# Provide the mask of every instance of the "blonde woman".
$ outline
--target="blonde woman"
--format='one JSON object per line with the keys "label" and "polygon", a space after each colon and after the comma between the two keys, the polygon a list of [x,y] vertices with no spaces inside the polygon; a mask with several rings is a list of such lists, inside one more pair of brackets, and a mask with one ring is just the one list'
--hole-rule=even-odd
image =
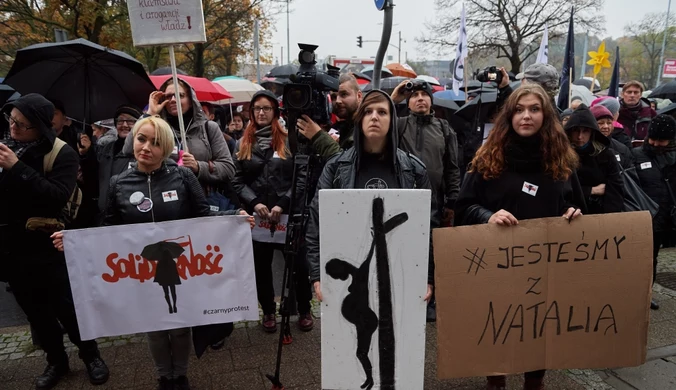
{"label": "blonde woman", "polygon": [[[110,183],[105,214],[104,225],[116,225],[167,221],[215,215],[248,215],[244,210],[235,211],[212,212],[206,200],[203,190],[193,172],[188,168],[179,166],[169,158],[174,148],[174,134],[169,124],[158,116],[151,116],[139,120],[132,130],[134,156],[137,162],[128,170],[112,178]],[[148,342],[158,375],[158,390],[174,389],[179,390],[190,389],[187,377],[188,359],[191,347],[191,328],[186,328],[148,332]],[[163,202],[162,192],[175,191],[179,201],[173,202]],[[62,233],[56,233],[53,238],[58,249],[63,250]],[[175,304],[175,291],[172,287],[172,297]],[[249,222],[253,228],[253,217],[249,217]]]}

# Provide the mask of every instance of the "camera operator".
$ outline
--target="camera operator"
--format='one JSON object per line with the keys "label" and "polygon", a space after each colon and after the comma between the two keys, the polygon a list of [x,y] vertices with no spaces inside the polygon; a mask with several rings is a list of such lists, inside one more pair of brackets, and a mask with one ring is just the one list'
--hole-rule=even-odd
{"label": "camera operator", "polygon": [[[263,90],[255,93],[250,103],[250,121],[236,147],[236,171],[233,184],[245,208],[251,213],[255,212],[259,217],[274,224],[278,223],[282,214],[288,214],[291,201],[294,162],[289,149],[287,133],[279,122],[280,111],[278,99],[271,91]],[[275,314],[276,308],[271,266],[275,249],[283,251],[284,245],[253,241],[257,294],[264,313],[263,328],[268,333],[276,332],[277,326]],[[310,309],[311,292],[306,268],[302,262],[297,261],[295,283],[299,315],[299,326],[302,331],[310,331],[314,323]]]}
{"label": "camera operator", "polygon": [[310,140],[313,148],[322,157],[327,158],[337,153],[342,149],[345,150],[350,148],[353,144],[353,139],[354,123],[353,118],[362,100],[362,92],[354,76],[350,74],[342,74],[339,79],[339,87],[333,113],[340,119],[332,127],[339,131],[339,138],[337,143],[327,132],[321,130],[320,125],[316,123],[306,115],[301,116],[297,122],[297,127],[300,133]]}
{"label": "camera operator", "polygon": [[399,147],[421,159],[426,166],[432,189],[433,194],[440,209],[440,215],[444,215],[444,219],[450,221],[452,217],[452,211],[459,192],[460,182],[460,173],[457,160],[458,148],[457,135],[445,119],[436,118],[432,108],[433,100],[433,90],[429,83],[419,80],[407,80],[399,84],[392,93],[392,99],[396,105],[407,98],[410,116],[398,118],[397,128],[399,129]]}

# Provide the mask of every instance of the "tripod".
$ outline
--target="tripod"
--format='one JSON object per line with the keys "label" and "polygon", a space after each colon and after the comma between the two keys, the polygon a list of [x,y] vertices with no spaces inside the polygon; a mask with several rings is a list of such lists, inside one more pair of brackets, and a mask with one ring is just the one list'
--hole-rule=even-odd
{"label": "tripod", "polygon": [[292,343],[293,339],[290,326],[290,318],[295,299],[294,289],[294,274],[296,258],[304,242],[309,212],[309,205],[314,194],[314,170],[320,157],[315,154],[310,154],[308,145],[300,145],[296,128],[297,115],[289,112],[288,119],[288,133],[289,145],[294,163],[292,178],[292,187],[287,228],[284,251],[285,265],[283,276],[280,307],[280,313],[282,317],[280,335],[278,345],[275,374],[265,376],[272,382],[272,390],[283,390],[284,388],[280,380],[280,371],[283,346]]}

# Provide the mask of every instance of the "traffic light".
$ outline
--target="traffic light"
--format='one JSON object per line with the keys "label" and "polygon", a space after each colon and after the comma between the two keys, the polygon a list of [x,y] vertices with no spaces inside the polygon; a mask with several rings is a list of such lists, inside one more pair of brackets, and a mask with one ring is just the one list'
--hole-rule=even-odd
{"label": "traffic light", "polygon": [[362,36],[358,36],[357,39],[357,46],[360,48],[362,48]]}

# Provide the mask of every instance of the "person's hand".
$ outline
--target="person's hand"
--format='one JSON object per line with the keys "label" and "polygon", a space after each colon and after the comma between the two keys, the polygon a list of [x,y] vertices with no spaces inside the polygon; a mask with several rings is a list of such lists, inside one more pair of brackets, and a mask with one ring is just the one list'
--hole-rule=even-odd
{"label": "person's hand", "polygon": [[400,103],[404,100],[405,100],[407,96],[407,92],[403,91],[404,87],[409,81],[410,80],[404,80],[394,89],[391,95],[392,100],[396,104]]}
{"label": "person's hand", "polygon": [[254,208],[255,213],[261,217],[262,219],[267,220],[269,217],[270,212],[267,207],[267,206],[261,203],[255,205]]}
{"label": "person's hand", "polygon": [[8,147],[4,144],[0,143],[0,168],[5,169],[11,169],[18,161],[16,154]]}
{"label": "person's hand", "polygon": [[581,215],[582,215],[581,211],[582,210],[571,207],[564,213],[563,218],[567,219],[570,221]]}
{"label": "person's hand", "polygon": [[187,152],[183,152],[182,159],[183,165],[189,168],[196,174],[199,172],[199,166],[193,155]]}
{"label": "person's hand", "polygon": [[499,89],[501,89],[509,85],[510,81],[509,76],[507,72],[504,67],[502,67],[499,69],[502,74],[502,79],[499,85],[498,86]]}
{"label": "person's hand", "polygon": [[592,188],[591,193],[591,195],[596,195],[601,196],[605,194],[605,190],[606,186],[605,184],[600,184]]}
{"label": "person's hand", "polygon": [[512,214],[505,210],[502,209],[492,215],[487,223],[493,223],[504,226],[517,225],[518,221]]}
{"label": "person's hand", "polygon": [[49,237],[53,239],[53,244],[55,248],[59,251],[63,252],[64,251],[63,242],[63,233],[64,232],[60,231],[54,233]]}
{"label": "person's hand", "polygon": [[277,206],[274,207],[273,207],[270,213],[270,220],[274,223],[279,223],[281,215],[283,211],[283,210],[281,207]]}
{"label": "person's hand", "polygon": [[249,223],[252,230],[255,226],[255,219],[254,217],[249,215],[245,210],[241,210],[239,213],[239,215],[248,217],[247,220]]}
{"label": "person's hand", "polygon": [[431,298],[433,294],[433,285],[429,284],[427,286],[427,291],[425,296],[424,299],[425,302],[428,302]]}
{"label": "person's hand", "polygon": [[91,146],[91,140],[88,135],[84,134],[81,134],[80,138],[80,142],[78,144],[78,148],[80,155],[85,155],[89,150]]}
{"label": "person's hand", "polygon": [[164,92],[159,91],[155,91],[150,94],[148,106],[147,114],[152,115],[158,115],[165,107],[168,104],[169,100],[166,100]]}
{"label": "person's hand", "polygon": [[320,283],[321,282],[318,281],[314,282],[314,290],[317,298],[320,302],[323,301],[323,297],[321,291]]}
{"label": "person's hand", "polygon": [[308,139],[312,139],[319,131],[322,131],[320,126],[316,123],[309,117],[306,115],[302,115],[297,121],[296,125],[300,133]]}

